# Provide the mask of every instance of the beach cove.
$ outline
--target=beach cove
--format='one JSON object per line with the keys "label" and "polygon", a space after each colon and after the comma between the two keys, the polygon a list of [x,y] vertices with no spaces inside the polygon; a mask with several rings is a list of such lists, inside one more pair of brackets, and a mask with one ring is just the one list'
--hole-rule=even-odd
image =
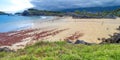
{"label": "beach cove", "polygon": [[[0,41],[1,47],[8,47],[13,50],[15,50],[23,48],[27,45],[31,45],[39,41],[48,41],[52,42],[59,41],[64,41],[68,39],[71,39],[74,43],[76,39],[77,40],[82,40],[90,43],[94,43],[98,44],[102,41],[97,38],[107,38],[111,37],[108,35],[111,35],[116,32],[116,33],[119,32],[115,29],[118,28],[120,25],[120,18],[114,19],[74,19],[71,17],[56,17],[56,18],[44,21],[40,21],[40,20],[32,22],[33,24],[30,28],[21,30],[15,31],[4,33],[0,33]],[[74,36],[75,36],[75,38],[71,38]]]}

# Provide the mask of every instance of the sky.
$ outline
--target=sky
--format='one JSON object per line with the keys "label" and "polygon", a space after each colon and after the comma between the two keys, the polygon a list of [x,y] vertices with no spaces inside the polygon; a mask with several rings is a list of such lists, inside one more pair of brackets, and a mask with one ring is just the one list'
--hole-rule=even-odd
{"label": "sky", "polygon": [[44,10],[48,10],[59,9],[63,9],[74,8],[89,7],[100,7],[115,6],[120,6],[120,0],[0,0],[0,11],[9,12],[16,12],[24,10],[28,8],[34,8],[32,7]]}
{"label": "sky", "polygon": [[28,8],[30,8],[34,7],[30,2],[30,0],[0,0],[0,11],[3,11],[8,13],[12,13],[24,10]]}
{"label": "sky", "polygon": [[[81,8],[81,7],[107,7],[107,6],[117,6],[120,5],[120,0],[34,0],[34,1],[32,1],[32,3],[36,8],[39,8],[39,9],[48,9],[49,11],[50,9],[68,9],[68,8]],[[48,8],[49,8],[49,9]]]}

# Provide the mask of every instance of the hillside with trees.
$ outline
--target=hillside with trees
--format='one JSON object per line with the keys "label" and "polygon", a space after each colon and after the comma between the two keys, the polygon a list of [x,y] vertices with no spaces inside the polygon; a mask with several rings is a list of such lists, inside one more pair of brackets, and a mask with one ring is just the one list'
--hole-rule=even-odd
{"label": "hillside with trees", "polygon": [[40,10],[32,8],[31,8],[27,10],[25,10],[25,11],[21,13],[21,15],[26,16],[72,16],[74,18],[113,18],[120,17],[120,9],[115,10],[111,11],[107,11],[97,12],[90,12],[83,10],[85,11],[76,10],[73,12],[68,12],[58,11],[54,11]]}
{"label": "hillside with trees", "polygon": [[120,17],[120,8],[118,9],[113,11],[112,14],[114,14],[116,16]]}
{"label": "hillside with trees", "polygon": [[51,11],[43,10],[39,10],[31,8],[31,9],[26,10],[21,14],[24,16],[40,16],[38,15],[47,16],[61,16],[65,13],[57,11]]}
{"label": "hillside with trees", "polygon": [[0,15],[6,15],[7,13],[0,11]]}

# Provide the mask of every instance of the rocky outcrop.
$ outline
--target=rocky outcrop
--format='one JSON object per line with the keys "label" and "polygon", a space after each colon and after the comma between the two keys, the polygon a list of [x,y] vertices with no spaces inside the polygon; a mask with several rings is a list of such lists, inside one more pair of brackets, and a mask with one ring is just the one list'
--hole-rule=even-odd
{"label": "rocky outcrop", "polygon": [[74,42],[70,40],[67,40],[68,43],[79,44],[81,44],[90,45],[94,43],[89,43],[82,40],[77,40]]}
{"label": "rocky outcrop", "polygon": [[108,15],[104,16],[101,15],[97,16],[88,16],[87,14],[85,15],[72,15],[72,18],[77,19],[86,18],[90,19],[91,18],[96,18],[94,19],[98,18],[97,19],[103,18],[110,19],[116,19],[116,16],[112,15]]}
{"label": "rocky outcrop", "polygon": [[2,47],[4,48],[0,48],[0,52],[15,52],[7,47]]}
{"label": "rocky outcrop", "polygon": [[0,15],[8,15],[10,14],[0,11]]}
{"label": "rocky outcrop", "polygon": [[77,41],[73,44],[81,44],[90,45],[91,43],[86,42],[82,40],[75,40]]}
{"label": "rocky outcrop", "polygon": [[30,13],[27,11],[25,11],[21,14],[24,16],[30,16]]}
{"label": "rocky outcrop", "polygon": [[104,38],[100,39],[99,37],[99,40],[102,40],[101,44],[106,43],[120,43],[120,29],[120,25],[119,28],[116,29],[119,31],[119,33],[115,33],[112,35],[109,36],[111,37],[106,39]]}

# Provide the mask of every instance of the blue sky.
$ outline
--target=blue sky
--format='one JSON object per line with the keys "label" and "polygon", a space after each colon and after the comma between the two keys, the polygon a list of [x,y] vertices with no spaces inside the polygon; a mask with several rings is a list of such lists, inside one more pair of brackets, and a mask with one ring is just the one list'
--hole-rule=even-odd
{"label": "blue sky", "polygon": [[115,6],[120,6],[120,0],[0,0],[0,11],[11,12],[15,12],[27,9],[28,8],[32,8],[33,7],[44,10],[44,9],[48,10],[55,9],[62,9],[73,8],[88,7],[100,7]]}

